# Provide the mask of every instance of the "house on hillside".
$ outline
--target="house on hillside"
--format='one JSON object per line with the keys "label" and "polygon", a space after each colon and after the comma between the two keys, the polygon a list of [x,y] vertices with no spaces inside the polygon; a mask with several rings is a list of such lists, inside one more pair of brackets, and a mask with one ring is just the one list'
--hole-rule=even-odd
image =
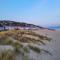
{"label": "house on hillside", "polygon": [[15,26],[4,26],[0,24],[0,30],[20,30],[20,29],[24,30],[24,29],[28,30],[33,29],[37,29],[32,27],[27,27]]}

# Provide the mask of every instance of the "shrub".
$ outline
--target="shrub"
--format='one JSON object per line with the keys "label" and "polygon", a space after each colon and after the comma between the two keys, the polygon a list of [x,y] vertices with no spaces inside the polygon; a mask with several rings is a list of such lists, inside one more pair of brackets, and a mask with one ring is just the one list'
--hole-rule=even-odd
{"label": "shrub", "polygon": [[15,60],[15,54],[10,51],[6,51],[6,52],[3,53],[3,51],[0,55],[0,60]]}
{"label": "shrub", "polygon": [[11,45],[13,43],[12,40],[5,40],[5,44],[7,45]]}
{"label": "shrub", "polygon": [[34,51],[38,53],[42,52],[41,51],[40,48],[39,48],[35,46],[29,45],[29,48]]}
{"label": "shrub", "polygon": [[23,45],[17,42],[13,43],[13,45],[14,49],[15,47],[15,52],[20,52],[20,48],[24,46]]}
{"label": "shrub", "polygon": [[29,53],[29,48],[27,46],[23,48],[24,50],[24,52]]}

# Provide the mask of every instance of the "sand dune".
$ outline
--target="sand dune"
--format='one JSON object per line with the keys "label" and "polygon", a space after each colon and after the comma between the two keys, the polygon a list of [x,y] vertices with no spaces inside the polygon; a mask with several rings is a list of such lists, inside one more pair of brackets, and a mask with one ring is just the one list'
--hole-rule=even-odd
{"label": "sand dune", "polygon": [[[40,34],[50,36],[52,39],[52,41],[46,44],[47,45],[42,47],[45,48],[45,49],[50,51],[52,54],[52,56],[50,56],[46,54],[39,55],[37,59],[35,60],[60,60],[60,31],[56,31],[44,30],[40,30],[36,31],[36,30],[34,31]],[[34,55],[34,57],[35,57],[35,56]]]}
{"label": "sand dune", "polygon": [[[52,56],[50,56],[50,55],[45,53],[41,54],[37,54],[31,51],[29,55],[31,59],[32,58],[35,60],[60,60],[60,31],[56,31],[46,30],[32,30],[35,32],[42,35],[46,35],[52,38],[53,39],[49,42],[46,42],[46,45],[40,46],[41,47],[45,49],[46,50],[47,50],[52,53]],[[21,55],[17,56],[17,59],[20,60],[20,56]]]}

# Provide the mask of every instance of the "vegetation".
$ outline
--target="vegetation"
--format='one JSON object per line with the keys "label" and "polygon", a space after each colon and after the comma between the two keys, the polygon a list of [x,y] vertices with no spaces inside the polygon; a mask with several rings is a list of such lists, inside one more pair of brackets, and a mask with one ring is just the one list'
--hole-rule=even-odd
{"label": "vegetation", "polygon": [[29,59],[27,55],[23,57],[23,60],[29,60]]}
{"label": "vegetation", "polygon": [[12,46],[15,48],[15,52],[19,52],[18,53],[20,52],[20,48],[22,48],[24,46],[20,44],[21,43],[16,42],[15,43],[14,42]]}
{"label": "vegetation", "polygon": [[29,53],[29,49],[27,45],[26,47],[23,48],[24,52]]}
{"label": "vegetation", "polygon": [[[28,30],[12,30],[10,31],[5,31],[0,33],[0,41],[4,42],[5,43],[2,43],[2,45],[5,44],[6,45],[10,45],[14,47],[15,52],[19,52],[17,53],[21,52],[21,49],[25,56],[25,53],[29,53],[30,51],[30,49],[36,52],[37,53],[41,53],[41,51],[43,51],[51,55],[51,53],[48,53],[50,52],[43,49],[38,48],[40,47],[34,46],[36,43],[38,46],[39,43],[44,45],[47,44],[43,41],[50,41],[52,39],[50,38],[49,37],[38,34],[35,32]],[[25,43],[27,43],[26,47],[25,44]],[[33,45],[31,45],[32,43]],[[3,55],[4,55],[4,54],[3,53]],[[8,56],[9,56],[9,55],[8,54]],[[13,56],[12,55],[12,57],[13,57]],[[5,57],[4,56],[4,58],[5,58]],[[0,58],[0,60],[1,60],[1,59]],[[6,58],[6,60],[7,60],[7,59]],[[8,58],[8,60],[9,60],[9,59]],[[12,60],[12,59],[11,58],[11,60]],[[0,42],[0,43],[1,43],[1,42]]]}
{"label": "vegetation", "polygon": [[8,51],[0,53],[0,60],[15,60],[15,55],[16,54],[12,53],[12,51],[9,51],[8,49]]}
{"label": "vegetation", "polygon": [[4,40],[4,44],[7,45],[12,45],[13,43],[13,41],[7,38],[7,39]]}
{"label": "vegetation", "polygon": [[0,27],[1,25],[5,28],[3,29],[6,30],[5,26],[16,26],[25,27],[29,27],[32,28],[30,27],[36,28],[36,27],[40,28],[44,28],[36,25],[35,25],[22,22],[18,22],[12,21],[3,20],[5,21],[0,21],[0,25],[1,23]]}
{"label": "vegetation", "polygon": [[40,48],[39,48],[35,46],[29,45],[29,48],[38,53],[42,52],[41,51]]}

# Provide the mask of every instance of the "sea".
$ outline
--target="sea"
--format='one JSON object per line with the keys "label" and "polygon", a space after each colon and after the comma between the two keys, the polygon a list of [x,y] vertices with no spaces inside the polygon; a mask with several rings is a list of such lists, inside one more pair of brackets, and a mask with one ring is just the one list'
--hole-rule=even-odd
{"label": "sea", "polygon": [[55,27],[49,27],[49,29],[60,30],[60,26],[59,28]]}

